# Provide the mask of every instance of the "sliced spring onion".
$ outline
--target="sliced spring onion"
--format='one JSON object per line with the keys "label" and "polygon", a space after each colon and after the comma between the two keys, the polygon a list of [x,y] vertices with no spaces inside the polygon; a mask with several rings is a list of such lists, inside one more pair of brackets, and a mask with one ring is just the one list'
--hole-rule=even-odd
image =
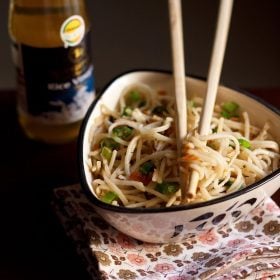
{"label": "sliced spring onion", "polygon": [[127,106],[128,107],[125,107],[122,113],[122,116],[131,116],[133,111],[133,109],[132,108]]}
{"label": "sliced spring onion", "polygon": [[105,146],[105,148],[104,146],[101,150],[101,153],[102,157],[103,157],[109,162],[112,156],[112,150],[109,148]]}
{"label": "sliced spring onion", "polygon": [[129,101],[133,102],[137,102],[140,101],[141,97],[141,96],[140,92],[136,90],[132,90],[129,94]]}
{"label": "sliced spring onion", "polygon": [[144,163],[140,166],[139,170],[140,172],[140,173],[144,175],[148,175],[150,173],[154,171],[155,167],[155,166],[152,161],[148,161]]}
{"label": "sliced spring onion", "polygon": [[157,184],[155,189],[159,192],[166,195],[170,195],[175,193],[179,188],[179,187],[178,183],[168,182],[162,182]]}
{"label": "sliced spring onion", "polygon": [[119,126],[114,128],[113,131],[113,135],[118,137],[122,139],[126,139],[130,137],[132,134],[133,130],[134,129],[128,126],[124,125],[125,126]]}
{"label": "sliced spring onion", "polygon": [[251,148],[251,144],[248,140],[240,138],[239,140],[238,138],[238,141],[240,145],[241,146],[245,148],[250,149]]}
{"label": "sliced spring onion", "polygon": [[105,138],[100,141],[100,146],[101,148],[106,147],[113,150],[117,150],[120,146],[121,145],[112,138]]}
{"label": "sliced spring onion", "polygon": [[111,138],[105,138],[100,142],[100,146],[101,148],[106,147],[113,150],[116,149],[118,149],[120,145],[115,140]]}
{"label": "sliced spring onion", "polygon": [[233,183],[233,181],[232,180],[228,180],[224,185],[228,190],[229,186],[230,188]]}
{"label": "sliced spring onion", "polygon": [[221,116],[225,118],[226,119],[230,119],[231,118],[231,114],[230,113],[225,111],[221,111]]}
{"label": "sliced spring onion", "polygon": [[188,108],[192,108],[197,106],[196,105],[194,101],[195,100],[188,100],[187,104]]}
{"label": "sliced spring onion", "polygon": [[146,105],[146,101],[143,96],[143,95],[140,91],[136,90],[131,90],[126,96],[126,104],[133,109],[133,108],[142,107]]}
{"label": "sliced spring onion", "polygon": [[233,102],[227,102],[222,105],[222,109],[230,113],[236,112],[238,110],[239,106],[237,103]]}
{"label": "sliced spring onion", "polygon": [[223,104],[222,107],[221,115],[225,118],[230,119],[230,118],[238,116],[237,113],[238,108],[239,110],[239,105],[237,103],[233,102],[227,102]]}
{"label": "sliced spring onion", "polygon": [[116,193],[115,193],[111,191],[106,192],[102,197],[101,200],[106,203],[110,204],[119,197],[118,196]]}

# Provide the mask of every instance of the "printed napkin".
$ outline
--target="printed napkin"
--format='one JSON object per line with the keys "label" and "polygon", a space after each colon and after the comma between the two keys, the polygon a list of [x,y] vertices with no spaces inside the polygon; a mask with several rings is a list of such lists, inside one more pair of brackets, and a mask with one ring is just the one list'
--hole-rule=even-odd
{"label": "printed napkin", "polygon": [[119,232],[104,221],[94,210],[78,184],[59,188],[54,191],[54,197],[53,206],[66,232],[75,243],[78,252],[86,262],[88,270],[93,279],[119,279],[132,280],[136,279],[149,280],[158,280],[162,279],[171,280],[212,279],[218,280],[241,279],[280,279],[280,208],[269,198],[260,206],[252,211],[249,215],[226,227],[218,230],[214,229],[200,234],[191,236],[184,243],[160,244],[154,244],[142,242],[129,237]]}

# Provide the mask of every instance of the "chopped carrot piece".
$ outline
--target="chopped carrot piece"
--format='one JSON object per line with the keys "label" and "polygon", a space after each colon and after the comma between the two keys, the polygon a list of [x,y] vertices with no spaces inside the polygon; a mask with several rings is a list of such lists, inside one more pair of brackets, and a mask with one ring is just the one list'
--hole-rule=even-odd
{"label": "chopped carrot piece", "polygon": [[152,174],[146,175],[139,173],[141,172],[136,171],[132,173],[131,173],[129,177],[129,179],[141,182],[145,185],[148,185],[152,180]]}

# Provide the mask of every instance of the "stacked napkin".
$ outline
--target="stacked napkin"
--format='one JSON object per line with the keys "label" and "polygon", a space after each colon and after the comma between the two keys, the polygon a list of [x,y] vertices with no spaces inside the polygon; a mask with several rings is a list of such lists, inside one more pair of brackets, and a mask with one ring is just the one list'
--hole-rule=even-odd
{"label": "stacked napkin", "polygon": [[241,279],[280,279],[280,208],[268,197],[263,204],[252,211],[249,215],[226,227],[218,230],[214,229],[200,234],[191,236],[183,243],[161,244],[154,244],[142,242],[129,237],[119,232],[104,221],[94,210],[91,204],[78,185],[59,188],[54,191],[54,197],[53,206],[66,232],[75,243],[78,252],[86,262],[88,270],[93,279],[119,279],[132,280],[136,279],[149,280],[158,280],[162,279],[171,280],[212,279],[218,280]]}

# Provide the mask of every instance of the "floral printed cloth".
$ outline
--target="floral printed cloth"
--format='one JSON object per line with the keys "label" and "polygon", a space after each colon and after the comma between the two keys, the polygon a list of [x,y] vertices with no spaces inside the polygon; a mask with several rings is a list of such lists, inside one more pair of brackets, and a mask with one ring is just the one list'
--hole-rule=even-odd
{"label": "floral printed cloth", "polygon": [[218,280],[241,279],[280,279],[280,209],[269,197],[265,200],[264,204],[255,209],[247,216],[242,218],[233,224],[221,229],[204,232],[196,236],[192,235],[183,243],[163,244],[151,244],[135,240],[119,232],[107,224],[101,217],[96,214],[79,185],[75,185],[55,189],[53,206],[66,232],[74,241],[79,254],[85,259],[90,275],[95,279],[158,280],[162,279],[171,280],[212,279]]}

